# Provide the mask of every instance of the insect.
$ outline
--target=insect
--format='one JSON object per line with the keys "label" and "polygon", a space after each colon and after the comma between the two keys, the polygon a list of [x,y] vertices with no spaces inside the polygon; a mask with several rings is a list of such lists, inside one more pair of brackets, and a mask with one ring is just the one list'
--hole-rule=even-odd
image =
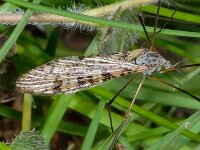
{"label": "insect", "polygon": [[[86,89],[100,84],[108,80],[133,73],[141,73],[145,76],[151,75],[154,71],[163,72],[162,69],[167,70],[174,67],[174,65],[171,65],[169,61],[165,59],[160,55],[158,53],[149,51],[146,49],[139,49],[131,52],[117,53],[110,55],[96,55],[88,57],[76,57],[76,56],[60,58],[38,67],[30,71],[18,79],[16,85],[19,91],[23,93],[30,93],[34,95],[49,95],[56,94],[71,93]],[[138,95],[136,93],[135,97]],[[131,103],[130,107],[133,105]],[[116,134],[117,139],[118,134]],[[115,140],[112,141],[115,143]]]}
{"label": "insect", "polygon": [[164,59],[161,55],[155,52],[148,51],[148,49],[138,49],[130,52],[115,53],[111,55],[96,55],[88,57],[79,57],[75,56],[69,57],[65,57],[54,60],[36,68],[28,72],[19,78],[16,82],[16,86],[19,91],[23,93],[30,93],[34,95],[49,95],[56,94],[71,93],[75,92],[98,85],[108,80],[133,73],[138,73],[142,72],[144,76],[151,75],[155,71],[161,71],[161,68],[168,69],[174,67],[169,61]]}

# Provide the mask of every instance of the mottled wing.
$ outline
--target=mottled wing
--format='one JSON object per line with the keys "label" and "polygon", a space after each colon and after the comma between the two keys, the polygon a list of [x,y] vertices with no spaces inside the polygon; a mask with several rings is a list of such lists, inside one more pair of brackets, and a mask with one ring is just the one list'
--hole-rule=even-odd
{"label": "mottled wing", "polygon": [[30,71],[22,76],[17,80],[16,85],[19,91],[23,93],[30,93],[36,95],[45,95],[66,93],[70,93],[74,92],[100,84],[110,79],[129,74],[133,72],[141,72],[146,69],[146,66],[139,66],[129,62],[125,60],[126,58],[125,54],[121,53],[111,55],[102,55],[87,57],[78,57],[74,56],[70,57],[66,57],[54,60],[48,63],[38,67]]}

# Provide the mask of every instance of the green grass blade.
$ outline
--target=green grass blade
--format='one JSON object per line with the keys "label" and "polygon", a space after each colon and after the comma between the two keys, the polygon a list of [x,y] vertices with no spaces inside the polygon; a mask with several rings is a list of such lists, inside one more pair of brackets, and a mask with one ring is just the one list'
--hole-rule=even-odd
{"label": "green grass blade", "polygon": [[84,139],[83,146],[82,144],[81,150],[86,150],[91,149],[93,141],[94,141],[95,135],[98,128],[101,117],[106,103],[104,101],[100,101],[96,110],[95,114],[91,123],[88,130],[86,135]]}
{"label": "green grass blade", "polygon": [[126,139],[129,143],[133,142],[138,141],[149,138],[156,136],[158,136],[166,133],[170,131],[170,130],[164,127],[157,127],[157,128],[146,130],[148,131],[141,132],[132,136],[127,137]]}
{"label": "green grass blade", "polygon": [[[24,29],[24,28],[28,22],[30,17],[31,16],[33,11],[29,9],[25,12],[25,13],[23,17],[14,30],[7,41],[1,49],[0,54],[0,63],[1,63],[11,48],[16,41],[18,37],[19,37],[21,33]],[[38,4],[39,4],[41,0],[34,0],[33,3]]]}
{"label": "green grass blade", "polygon": [[183,136],[181,136],[181,134],[187,127],[187,129],[192,131],[197,130],[194,132],[198,133],[200,130],[200,111],[194,114],[186,120],[185,120],[183,124],[182,124],[173,132],[168,134],[164,137],[158,142],[151,147],[150,150],[157,150],[170,149],[177,150],[181,149],[184,145],[187,146],[187,144],[191,140]]}
{"label": "green grass blade", "polygon": [[[193,14],[179,11],[176,11],[175,16],[174,14],[173,19],[183,20],[183,21],[195,23],[200,23],[200,16],[198,15]],[[159,16],[167,17],[170,18],[172,14],[173,14],[175,10],[170,9],[166,8],[162,8],[162,6],[160,9]],[[150,6],[145,6],[140,8],[140,10],[146,12],[154,14],[156,14],[157,10],[157,6],[153,5],[148,5]]]}
{"label": "green grass blade", "polygon": [[85,126],[74,123],[68,122],[62,122],[64,121],[60,122],[58,127],[57,130],[57,131],[68,134],[78,136],[84,137],[85,136],[88,129],[88,126]]}
{"label": "green grass blade", "polygon": [[56,48],[58,44],[58,37],[60,32],[59,32],[58,28],[54,28],[56,29],[53,29],[49,38],[48,43],[46,47],[46,50],[45,50],[48,55],[53,57],[54,55],[55,57]]}
{"label": "green grass blade", "polygon": [[[100,26],[109,26],[121,28],[126,29],[134,30],[139,31],[143,31],[143,29],[140,25],[128,23],[115,21],[112,21],[100,18],[90,16],[86,16],[86,15],[69,12],[48,7],[40,5],[33,4],[28,2],[24,2],[16,0],[5,0],[7,1],[13,4],[14,4],[35,10],[39,11],[53,14],[57,15],[71,18],[83,21],[95,23],[99,25]],[[179,36],[196,37],[200,37],[200,33],[198,32],[193,32],[174,30],[165,29],[160,33],[171,35]],[[152,32],[153,31],[153,27],[146,27],[146,28],[148,32]],[[159,28],[158,29],[159,31]]]}
{"label": "green grass blade", "polygon": [[98,150],[103,150],[107,149],[110,150],[114,148],[112,147],[116,144],[116,140],[117,141],[119,137],[127,127],[131,120],[131,113],[129,113],[125,121],[124,119],[123,121],[115,131],[105,140],[106,141],[102,143],[100,147],[98,147]]}
{"label": "green grass blade", "polygon": [[[132,111],[136,112],[136,113],[146,117],[147,118],[155,122],[156,123],[165,127],[172,130],[176,130],[178,127],[179,126],[163,118],[156,115],[149,111],[143,109],[137,105],[133,105],[132,110]],[[98,88],[93,88],[88,91],[92,91],[94,93],[99,94],[97,95],[104,97],[102,98],[110,99],[115,95],[107,91],[102,92],[102,88],[100,91]],[[199,141],[200,143],[200,136],[197,135],[187,130],[185,132],[184,130],[182,134],[196,141]],[[116,103],[126,108],[128,108],[129,104],[130,103],[126,100],[120,97],[117,97],[115,101],[115,103]]]}
{"label": "green grass blade", "polygon": [[3,150],[11,150],[11,148],[10,148],[5,144],[1,142],[0,143],[0,149]]}
{"label": "green grass blade", "polygon": [[67,109],[73,95],[61,95],[57,97],[56,98],[45,117],[45,118],[41,126],[41,132],[45,138],[46,143],[49,143],[57,128],[63,116]]}
{"label": "green grass blade", "polygon": [[15,110],[10,108],[10,107],[0,104],[0,116],[2,116],[6,118],[17,120],[20,120],[18,119],[22,117],[22,114],[19,112]]}

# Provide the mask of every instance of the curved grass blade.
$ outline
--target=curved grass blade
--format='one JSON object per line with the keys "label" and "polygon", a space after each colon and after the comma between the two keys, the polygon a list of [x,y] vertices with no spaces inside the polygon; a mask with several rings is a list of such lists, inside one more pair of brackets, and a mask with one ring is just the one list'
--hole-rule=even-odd
{"label": "curved grass blade", "polygon": [[42,134],[45,138],[45,142],[48,143],[49,143],[57,128],[70,103],[70,102],[74,95],[73,94],[71,95],[63,95],[55,97],[55,101],[54,102],[47,113],[46,114],[45,118],[44,118],[41,127],[40,125],[41,130],[40,128]]}
{"label": "curved grass blade", "polygon": [[[24,16],[20,22],[19,22],[17,26],[14,30],[13,33],[12,33],[7,41],[1,49],[0,54],[0,63],[1,63],[11,48],[14,44],[21,33],[28,22],[29,19],[32,14],[33,11],[29,9],[28,9],[24,15]],[[34,0],[33,3],[35,4],[39,4],[41,0]]]}
{"label": "curved grass blade", "polygon": [[186,129],[187,129],[193,132],[198,133],[200,130],[200,126],[199,128],[200,122],[199,123],[200,117],[200,111],[199,111],[195,113],[194,114],[184,121],[183,122],[175,131],[169,133],[158,141],[158,142],[148,149],[152,150],[158,150],[169,149],[178,150],[182,148],[187,145],[190,140],[190,139],[187,138],[181,135],[182,132]]}
{"label": "curved grass blade", "polygon": [[112,133],[103,143],[100,147],[97,148],[100,150],[106,150],[104,149],[112,150],[113,147],[115,143],[118,138],[123,132],[127,127],[129,124],[131,120],[131,113],[129,112],[127,112],[126,118],[115,131],[115,132]]}
{"label": "curved grass blade", "polygon": [[86,135],[84,139],[83,146],[82,144],[81,150],[86,150],[91,149],[95,136],[96,132],[98,128],[101,117],[106,103],[105,102],[100,100],[94,116],[92,121],[89,127]]}

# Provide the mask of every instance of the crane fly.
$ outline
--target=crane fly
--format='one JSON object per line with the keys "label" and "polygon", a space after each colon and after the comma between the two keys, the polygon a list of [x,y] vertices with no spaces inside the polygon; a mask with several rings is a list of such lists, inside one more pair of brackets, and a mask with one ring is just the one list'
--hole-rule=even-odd
{"label": "crane fly", "polygon": [[[35,95],[51,95],[58,94],[71,93],[86,89],[94,86],[99,85],[108,80],[119,77],[127,75],[134,73],[142,73],[144,77],[148,76],[157,71],[162,73],[162,70],[167,70],[174,67],[169,61],[164,58],[156,52],[150,51],[147,49],[143,48],[132,51],[128,51],[110,54],[95,55],[87,57],[81,57],[75,56],[59,58],[47,63],[32,70],[21,76],[16,82],[16,86],[18,90],[22,93],[29,93]],[[105,34],[105,38],[102,38],[100,45],[106,41],[110,37]],[[119,134],[116,134],[116,138],[112,141],[115,142]],[[111,126],[111,130],[113,130],[112,121],[110,121]],[[126,120],[127,116],[126,115],[122,123]],[[109,112],[110,119],[111,119],[110,110]],[[117,131],[121,130],[120,127]],[[129,106],[131,107],[133,103]]]}
{"label": "crane fly", "polygon": [[161,55],[155,52],[149,51],[146,49],[136,49],[138,50],[124,52],[120,53],[96,55],[87,57],[79,57],[75,56],[59,58],[38,67],[28,72],[20,77],[16,82],[16,86],[19,91],[23,93],[29,93],[35,95],[47,95],[58,94],[71,93],[75,92],[98,85],[108,80],[122,76],[134,73],[142,73],[144,76],[149,75],[156,71],[161,71],[162,67],[166,70],[173,67],[168,60],[164,59]]}
{"label": "crane fly", "polygon": [[[79,91],[99,85],[111,79],[135,73],[142,73],[144,78],[143,78],[129,107],[125,114],[123,121],[117,129],[114,135],[114,139],[109,147],[111,149],[120,135],[123,127],[126,122],[130,118],[131,108],[143,83],[146,76],[150,76],[152,73],[157,72],[163,73],[169,70],[174,70],[176,65],[172,65],[171,63],[156,52],[143,48],[132,51],[128,51],[110,54],[106,54],[96,55],[85,57],[81,57],[75,56],[59,58],[40,66],[39,66],[23,75],[16,81],[16,86],[19,91],[23,93],[29,93],[35,95],[49,95],[71,93]],[[102,40],[101,44],[108,40],[111,37],[106,35]],[[114,97],[109,104],[111,105],[113,101]],[[156,32],[154,30],[153,36]],[[112,127],[112,120],[111,125]]]}

